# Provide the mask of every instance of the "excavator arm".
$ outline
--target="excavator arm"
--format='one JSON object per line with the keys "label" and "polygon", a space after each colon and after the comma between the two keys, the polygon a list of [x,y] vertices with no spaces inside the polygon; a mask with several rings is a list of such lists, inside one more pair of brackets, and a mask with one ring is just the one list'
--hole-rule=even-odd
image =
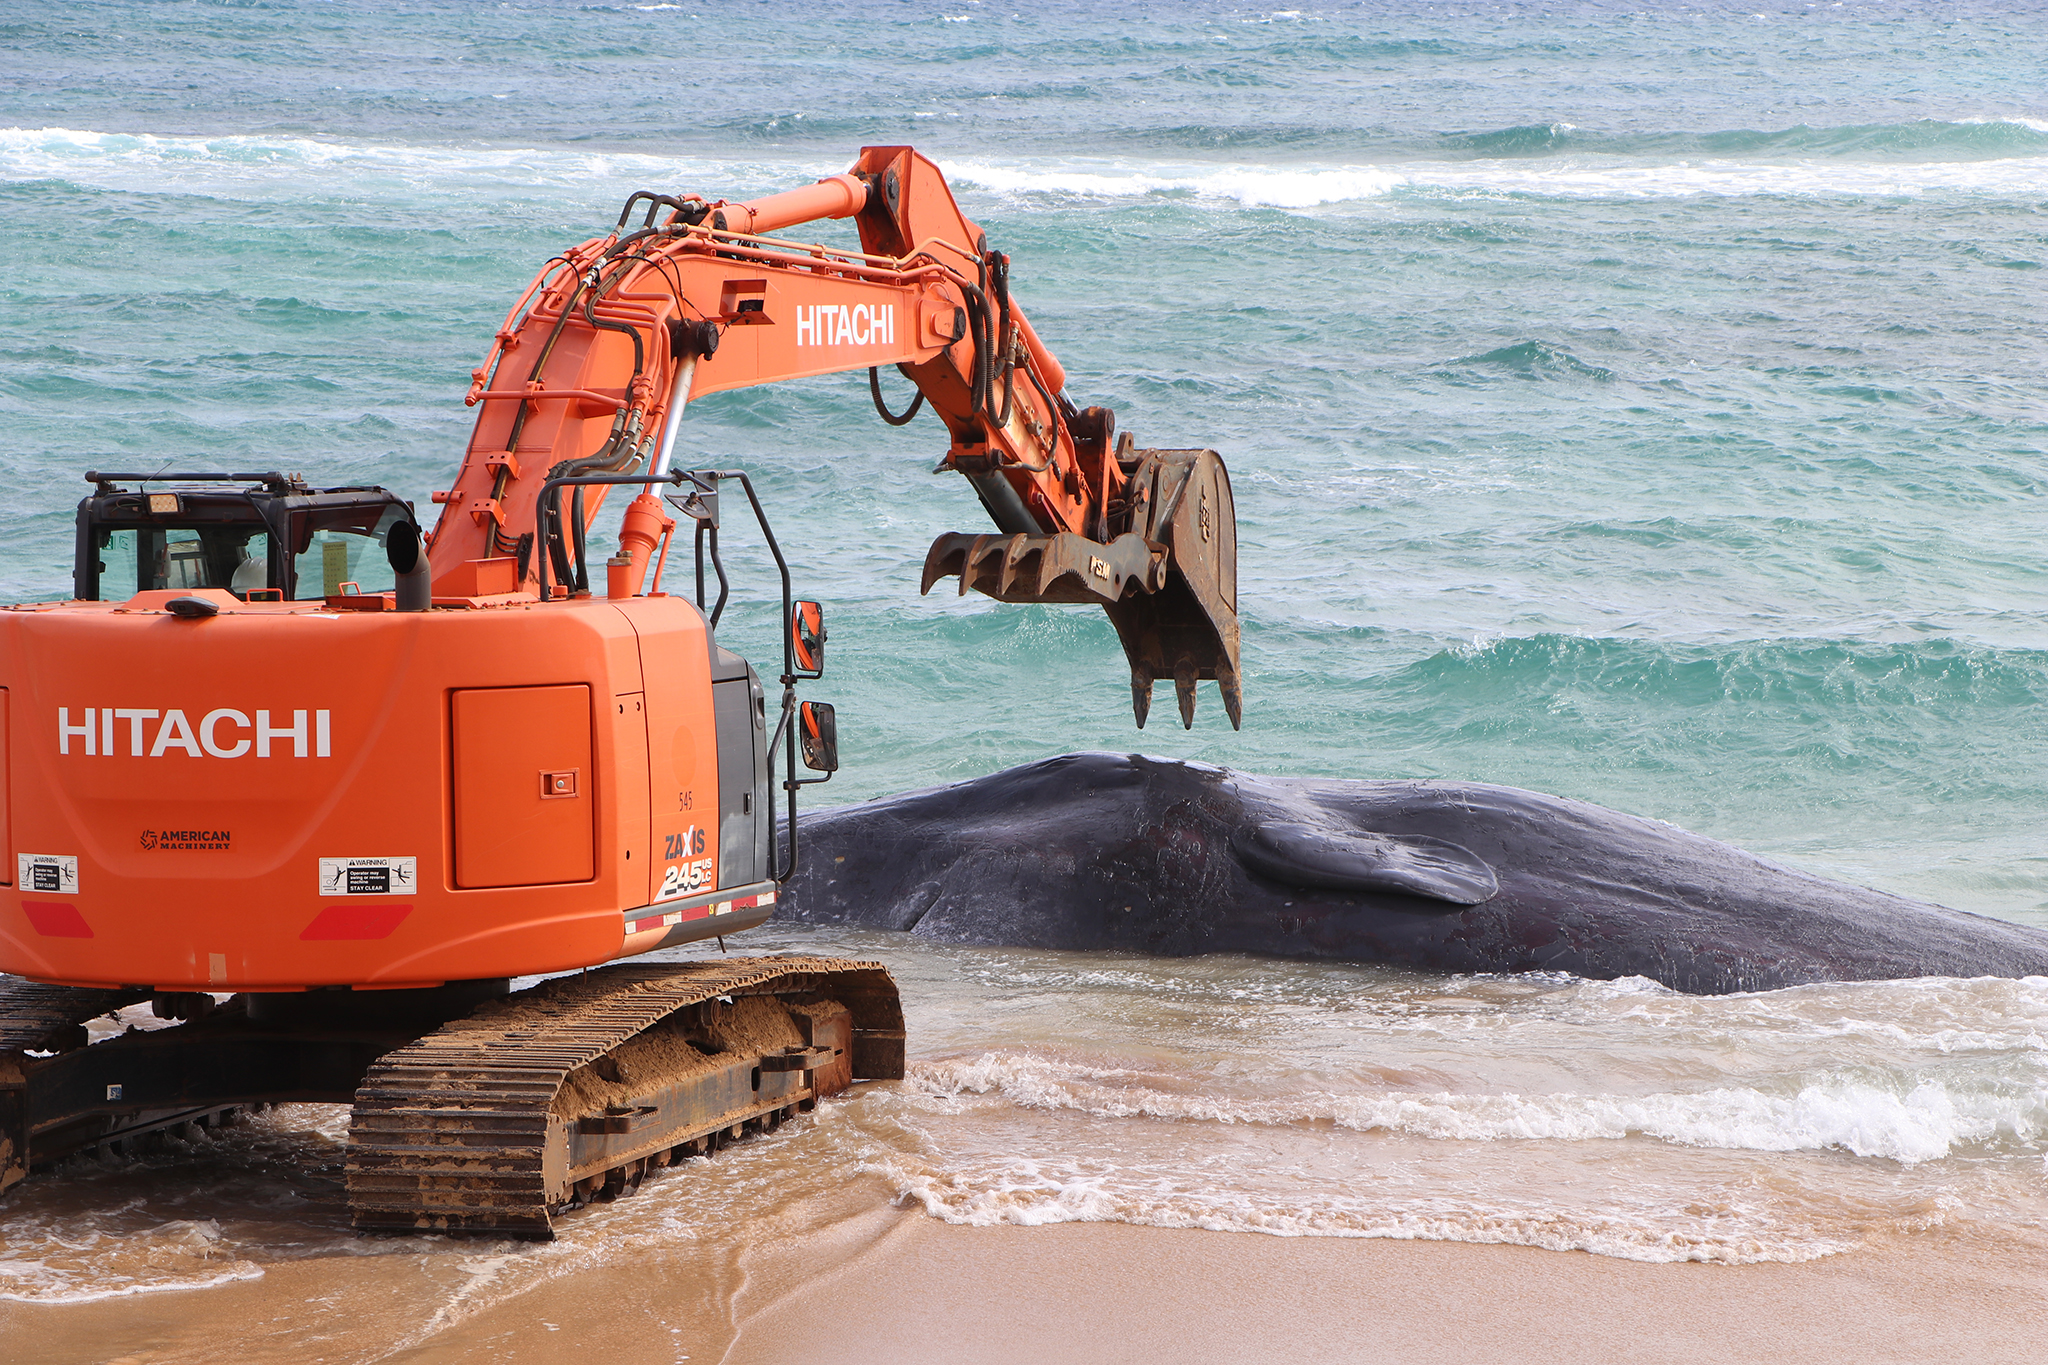
{"label": "excavator arm", "polygon": [[[1173,678],[1184,723],[1191,726],[1198,680],[1216,679],[1233,726],[1241,723],[1234,508],[1226,468],[1213,450],[1139,450],[1105,407],[1076,408],[1065,395],[1065,375],[1009,289],[1009,261],[960,210],[936,165],[907,147],[864,148],[852,169],[802,188],[743,203],[640,192],[629,198],[613,232],[567,250],[546,264],[500,328],[467,396],[482,412],[429,546],[436,593],[465,596],[541,590],[544,555],[556,582],[572,581],[582,531],[600,508],[603,487],[579,488],[570,512],[542,504],[542,486],[555,477],[668,469],[687,401],[711,393],[804,376],[866,369],[878,412],[900,426],[928,403],[950,433],[941,467],[966,476],[998,530],[940,536],[927,555],[921,590],[947,576],[1005,602],[1099,603],[1111,617],[1130,661],[1137,724],[1145,724],[1155,679]],[[854,219],[861,251],[797,242],[778,234],[822,219]],[[919,390],[908,412],[890,413],[877,375],[895,365]]]}

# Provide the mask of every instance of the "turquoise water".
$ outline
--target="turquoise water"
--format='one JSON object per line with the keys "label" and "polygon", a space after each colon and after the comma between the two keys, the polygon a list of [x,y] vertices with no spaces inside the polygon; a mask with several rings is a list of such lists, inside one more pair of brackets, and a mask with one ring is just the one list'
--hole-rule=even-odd
{"label": "turquoise water", "polygon": [[[1195,730],[1132,730],[1121,651],[1100,615],[914,593],[929,539],[981,524],[966,484],[927,473],[944,440],[931,418],[898,432],[875,421],[859,375],[722,395],[691,407],[690,454],[756,470],[804,590],[827,602],[846,766],[828,793],[845,800],[953,779],[1074,747],[1135,748],[1277,773],[1442,776],[1513,783],[1654,815],[1833,873],[2005,916],[2048,922],[2048,865],[2038,836],[2048,788],[2048,583],[2040,548],[2048,453],[2048,100],[2038,80],[2039,16],[2023,4],[1365,5],[1278,11],[1197,4],[1124,12],[1093,5],[308,3],[0,4],[0,465],[9,488],[0,595],[24,601],[63,593],[82,469],[162,462],[297,469],[322,482],[380,481],[419,501],[447,482],[471,422],[459,398],[494,326],[540,260],[605,226],[634,188],[748,196],[840,169],[862,142],[910,142],[937,156],[1014,267],[1018,293],[1067,367],[1076,402],[1110,404],[1146,444],[1215,446],[1232,467],[1241,523],[1247,714],[1234,735],[1209,688]],[[758,654],[769,639],[757,611],[732,637]]]}
{"label": "turquoise water", "polygon": [[[1123,656],[1101,615],[915,593],[930,538],[983,525],[965,482],[928,473],[945,440],[929,417],[898,432],[875,420],[861,375],[720,395],[690,406],[687,458],[756,471],[804,592],[826,601],[845,767],[825,793],[842,801],[942,782],[1075,748],[1141,749],[1273,773],[1446,777],[1517,784],[1660,817],[1836,876],[2048,925],[2048,576],[2041,553],[2048,447],[2048,115],[2039,13],[2027,4],[1359,5],[1280,11],[1207,5],[401,3],[397,0],[0,5],[0,600],[63,595],[82,470],[176,462],[385,483],[425,506],[466,445],[468,372],[538,263],[606,227],[633,189],[748,197],[842,169],[861,143],[913,143],[941,160],[1085,404],[1107,403],[1146,444],[1215,446],[1232,467],[1240,521],[1247,724],[1233,734],[1210,688],[1194,728],[1132,729]],[[458,1333],[478,1306],[578,1272],[602,1302],[619,1257],[697,1277],[707,1247],[844,1190],[962,1224],[1099,1220],[1310,1235],[1501,1241],[1655,1260],[1798,1260],[1896,1240],[1993,1261],[2048,1217],[2048,995],[2041,981],[1868,983],[1696,1000],[1638,981],[1428,978],[1376,968],[1031,953],[769,924],[746,951],[833,950],[886,958],[905,985],[912,1074],[575,1223],[553,1250],[354,1240],[334,1205],[344,1113],[281,1111],[200,1150],[81,1164],[15,1192],[0,1224],[0,1298],[64,1302],[253,1278],[294,1257],[391,1254],[420,1273],[390,1302],[319,1298],[288,1316],[291,1360],[315,1327],[364,1355]],[[746,550],[729,644],[767,657],[764,564]],[[192,1321],[233,1309],[184,1296]]]}

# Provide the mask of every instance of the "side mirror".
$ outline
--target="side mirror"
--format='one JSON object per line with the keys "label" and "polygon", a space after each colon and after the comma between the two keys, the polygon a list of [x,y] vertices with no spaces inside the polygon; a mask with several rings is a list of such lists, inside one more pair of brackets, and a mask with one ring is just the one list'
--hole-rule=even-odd
{"label": "side mirror", "polygon": [[790,622],[791,640],[795,674],[800,677],[816,678],[822,676],[822,656],[827,637],[820,604],[810,601],[799,601],[794,604]]}
{"label": "side mirror", "polygon": [[805,702],[800,705],[798,733],[804,764],[812,770],[829,773],[836,771],[839,765],[837,748],[835,711],[831,704]]}

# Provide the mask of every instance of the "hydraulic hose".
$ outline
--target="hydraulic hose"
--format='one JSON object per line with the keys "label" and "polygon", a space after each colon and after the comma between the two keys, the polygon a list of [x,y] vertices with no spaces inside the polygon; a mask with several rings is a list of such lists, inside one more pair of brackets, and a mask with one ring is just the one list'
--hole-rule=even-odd
{"label": "hydraulic hose", "polygon": [[[529,387],[537,382],[582,293],[589,285],[590,277],[579,272],[575,289],[566,300],[528,372],[526,383]],[[530,409],[528,402],[522,398],[517,404],[510,432],[504,449],[516,452]],[[510,478],[509,471],[501,465],[494,480],[491,498],[502,501]],[[493,527],[492,537],[495,545],[504,549],[501,534]],[[564,565],[557,559],[556,567],[559,574]]]}
{"label": "hydraulic hose", "polygon": [[[580,486],[576,491],[572,507],[573,527],[566,531],[562,524],[561,489],[556,489],[547,506],[537,509],[541,529],[556,581],[565,586],[587,589],[588,581],[585,557],[582,492]],[[632,442],[615,434],[601,449],[590,456],[558,463],[548,471],[547,479],[614,472],[630,463],[636,457]]]}
{"label": "hydraulic hose", "polygon": [[614,272],[608,281],[602,281],[584,293],[584,316],[592,327],[626,335],[631,339],[634,351],[634,361],[631,377],[637,379],[643,374],[645,366],[645,350],[644,343],[637,328],[625,323],[600,320],[594,313],[595,304],[608,287],[617,283],[630,267],[630,262]]}
{"label": "hydraulic hose", "polygon": [[887,406],[881,391],[877,367],[870,367],[868,373],[872,397],[877,412],[886,423],[892,426],[906,426],[917,414],[925,403],[925,396],[921,388],[908,409],[900,415],[891,412]]}

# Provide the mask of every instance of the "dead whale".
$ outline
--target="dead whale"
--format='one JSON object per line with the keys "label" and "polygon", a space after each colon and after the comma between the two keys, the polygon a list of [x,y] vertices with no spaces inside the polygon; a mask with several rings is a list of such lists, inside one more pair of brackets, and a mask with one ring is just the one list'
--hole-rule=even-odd
{"label": "dead whale", "polygon": [[1598,980],[1639,974],[1686,993],[1727,993],[1833,980],[2048,974],[2048,933],[1803,873],[1662,822],[1514,788],[1459,782],[1284,779],[1132,754],[1077,753],[957,784],[801,816],[802,861],[778,909],[779,919],[903,930],[944,942],[1180,955],[1233,952],[1385,964],[1456,973],[1564,972]]}

